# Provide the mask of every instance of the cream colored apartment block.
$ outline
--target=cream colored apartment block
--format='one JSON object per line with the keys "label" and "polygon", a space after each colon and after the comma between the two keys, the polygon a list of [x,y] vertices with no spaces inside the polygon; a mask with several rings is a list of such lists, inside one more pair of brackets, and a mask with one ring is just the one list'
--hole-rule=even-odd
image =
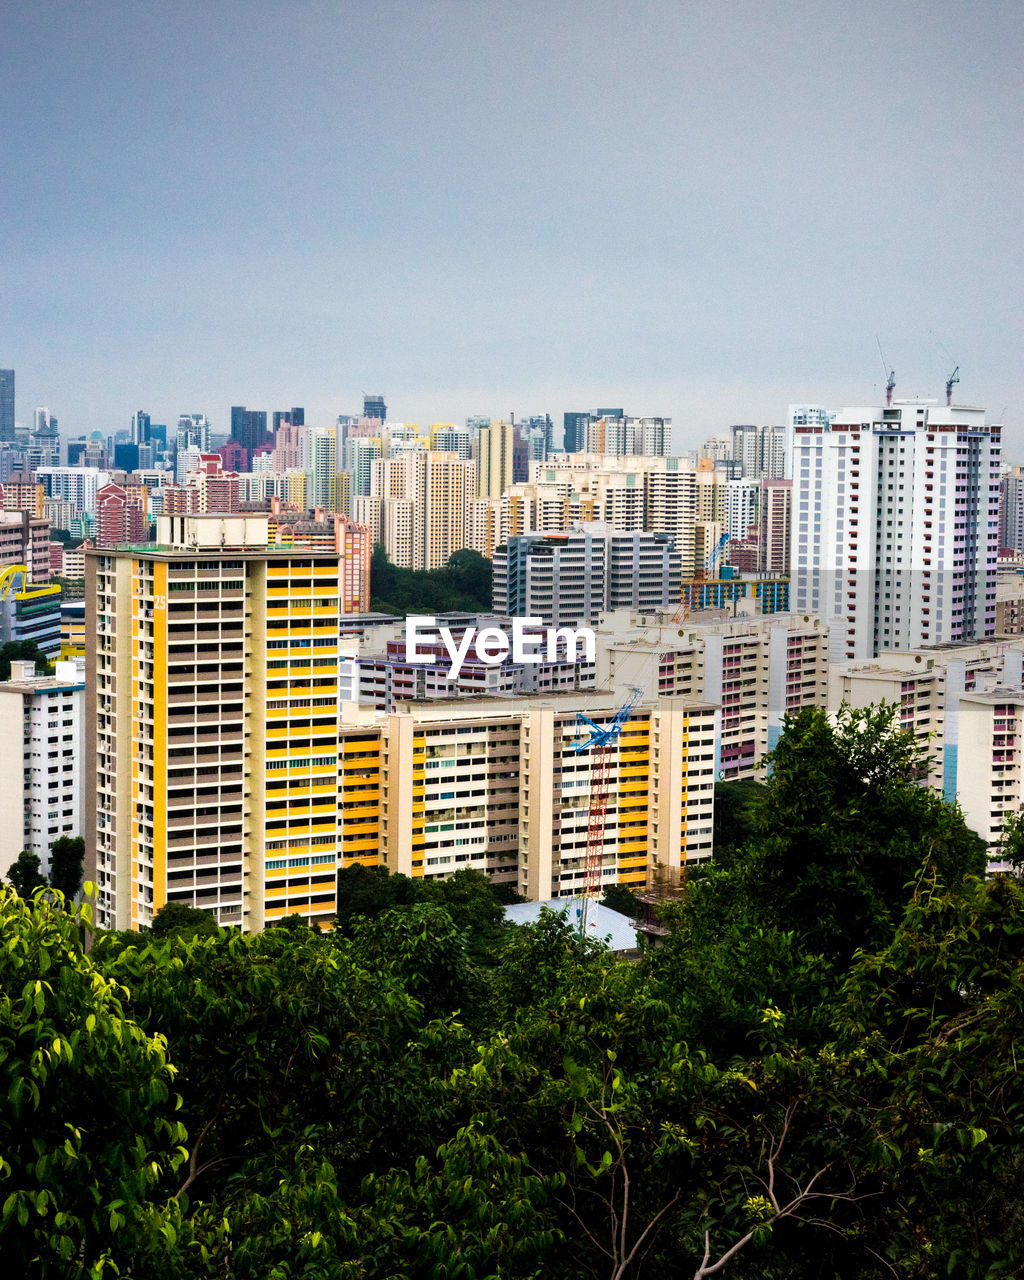
{"label": "cream colored apartment block", "polygon": [[[443,453],[417,449],[401,453],[398,457],[373,461],[371,468],[371,499],[379,500],[379,535],[392,562],[400,567],[419,570],[443,567],[454,552],[466,547],[466,523],[467,507],[475,492],[476,474],[474,464],[453,452]],[[373,523],[374,517],[358,498],[353,500],[353,512],[357,520]]]}
{"label": "cream colored apartment block", "polygon": [[467,505],[466,528],[466,545],[488,559],[492,559],[496,547],[502,543],[508,535],[503,518],[505,508],[501,498],[472,498]]}
{"label": "cream colored apartment block", "polygon": [[857,708],[884,703],[898,708],[898,725],[911,732],[930,758],[928,785],[952,800],[959,790],[958,777],[963,757],[960,747],[960,697],[997,685],[1018,685],[1021,681],[1024,638],[974,643],[941,645],[910,651],[889,651],[872,660],[833,663],[830,671],[828,709],[833,715],[843,702]]}
{"label": "cream colored apartment block", "polygon": [[354,496],[352,500],[352,515],[354,520],[370,528],[372,545],[380,544],[382,537],[382,512],[383,502],[381,498],[368,496]]}
{"label": "cream colored apartment block", "polygon": [[995,630],[997,636],[1024,635],[1024,574],[1018,569],[1011,572],[999,572],[996,582],[996,615]]}
{"label": "cream colored apartment block", "polygon": [[514,426],[511,422],[493,421],[489,425],[481,428],[476,439],[477,472],[476,496],[500,498],[513,481]]}
{"label": "cream colored apartment block", "polygon": [[986,841],[992,858],[998,865],[1006,816],[1019,813],[1022,803],[1022,748],[1024,744],[1024,689],[1018,684],[1016,688],[996,687],[983,692],[965,693],[959,696],[959,760],[957,780],[957,796],[967,825]]}
{"label": "cream colored apartment block", "polygon": [[730,618],[704,612],[680,624],[659,615],[644,616],[629,612],[607,613],[597,631],[597,685],[604,687],[642,687],[653,695],[696,698],[714,705],[717,709],[715,731],[715,776],[728,780],[763,776],[763,758],[777,743],[786,717],[808,707],[825,707],[828,689],[828,630],[818,617],[782,614]]}
{"label": "cream colored apartment block", "polygon": [[411,499],[401,498],[383,500],[381,508],[381,531],[380,538],[393,564],[405,568],[420,568],[416,554],[417,514],[415,502]]}

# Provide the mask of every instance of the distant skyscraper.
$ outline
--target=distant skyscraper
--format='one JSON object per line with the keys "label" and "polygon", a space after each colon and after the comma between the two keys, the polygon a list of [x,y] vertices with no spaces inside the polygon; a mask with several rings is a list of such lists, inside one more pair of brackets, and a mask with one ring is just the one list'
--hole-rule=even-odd
{"label": "distant skyscraper", "polygon": [[758,571],[769,573],[788,574],[790,565],[792,510],[792,481],[784,479],[762,479],[759,508]]}
{"label": "distant skyscraper", "polygon": [[210,423],[204,414],[184,414],[179,416],[176,438],[176,447],[178,451],[191,447],[195,447],[201,452],[209,452],[210,446]]}
{"label": "distant skyscraper", "polygon": [[0,441],[15,441],[15,371],[11,369],[0,369]]}
{"label": "distant skyscraper", "polygon": [[370,496],[371,490],[372,462],[381,457],[381,446],[379,438],[352,437],[345,442],[344,451],[345,470],[350,478],[351,496]]}
{"label": "distant skyscraper", "polygon": [[514,427],[512,478],[513,483],[527,482],[529,476],[530,450],[525,428],[523,422],[517,422]]}
{"label": "distant skyscraper", "polygon": [[573,453],[582,452],[585,445],[586,433],[590,422],[591,416],[589,412],[565,412],[563,416],[564,431],[563,438],[563,450],[567,453]]}
{"label": "distant skyscraper", "polygon": [[54,436],[58,434],[58,422],[55,416],[51,415],[47,408],[36,408],[34,415],[34,421],[33,434],[40,435]]}
{"label": "distant skyscraper", "polygon": [[[525,437],[530,443],[530,460],[542,460],[554,449],[554,425],[549,414],[535,415],[521,421]],[[541,446],[532,443],[539,434],[543,439],[543,455],[541,455]]]}
{"label": "distant skyscraper", "polygon": [[382,421],[386,421],[387,417],[387,409],[383,396],[372,396],[364,395],[363,417],[372,418]]}
{"label": "distant skyscraper", "polygon": [[671,418],[640,418],[623,416],[620,411],[608,412],[598,411],[597,415],[592,415],[586,427],[583,452],[621,456],[666,456],[671,444]]}
{"label": "distant skyscraper", "polygon": [[448,423],[436,423],[431,425],[430,450],[438,452],[456,452],[461,459],[473,459],[473,436],[471,430]]}
{"label": "distant skyscraper", "polygon": [[136,445],[149,444],[151,437],[151,422],[149,414],[140,410],[135,413],[132,418],[130,441]]}
{"label": "distant skyscraper", "polygon": [[786,428],[778,426],[734,425],[731,429],[732,437],[732,460],[742,464],[742,478],[755,480],[783,478],[785,471],[785,448]]}
{"label": "distant skyscraper", "polygon": [[309,497],[312,507],[322,507],[325,511],[336,513],[339,509],[337,444],[336,428],[332,427],[311,428],[305,437],[308,454]]}
{"label": "distant skyscraper", "polygon": [[127,442],[115,443],[113,454],[115,468],[128,472],[136,470],[139,465],[139,444]]}
{"label": "distant skyscraper", "polygon": [[515,431],[512,423],[497,421],[480,430],[477,442],[477,497],[501,497],[513,480],[513,470]]}
{"label": "distant skyscraper", "polygon": [[58,431],[58,420],[45,408],[36,408],[34,415],[34,426],[30,436],[26,459],[29,470],[36,470],[41,467],[57,466],[60,462],[60,443]]}
{"label": "distant skyscraper", "polygon": [[243,406],[231,406],[231,426],[230,437],[246,449],[247,455],[251,458],[259,447],[270,442],[270,437],[267,427],[267,411],[248,410]]}
{"label": "distant skyscraper", "polygon": [[304,426],[304,408],[300,407],[293,407],[289,410],[285,411],[274,411],[273,416],[273,433],[275,437],[278,430],[282,423],[289,423],[293,425]]}
{"label": "distant skyscraper", "polygon": [[1024,551],[1024,467],[1014,466],[1000,480],[1000,549]]}

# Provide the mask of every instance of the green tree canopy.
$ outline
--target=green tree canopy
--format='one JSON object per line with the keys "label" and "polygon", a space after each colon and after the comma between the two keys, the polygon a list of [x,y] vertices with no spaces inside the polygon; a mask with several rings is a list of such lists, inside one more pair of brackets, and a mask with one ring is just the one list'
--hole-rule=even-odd
{"label": "green tree canopy", "polygon": [[50,870],[49,881],[51,886],[62,894],[67,902],[72,902],[82,885],[85,847],[83,838],[62,836],[53,841],[50,853]]}
{"label": "green tree canopy", "polygon": [[40,870],[40,860],[38,855],[24,849],[8,870],[8,880],[22,898],[30,899],[37,888],[45,886],[47,882]]}
{"label": "green tree canopy", "polygon": [[968,876],[984,874],[986,859],[984,843],[966,827],[960,811],[920,784],[928,759],[911,734],[895,726],[895,708],[852,709],[845,705],[834,719],[818,708],[805,710],[792,720],[768,762],[770,773],[763,798],[755,810],[754,832],[746,855],[737,864],[746,898],[760,908],[765,921],[796,932],[811,949],[851,956],[856,947],[876,945],[887,937],[898,921],[911,883],[925,860],[934,866],[945,884],[956,889]]}
{"label": "green tree canopy", "polygon": [[186,904],[167,902],[154,915],[151,927],[153,936],[162,938],[172,934],[209,935],[219,933],[219,925],[210,913]]}
{"label": "green tree canopy", "polygon": [[124,1010],[125,991],[82,952],[80,938],[89,917],[84,909],[56,910],[40,895],[29,902],[0,886],[0,1088],[6,1103],[0,1110],[0,1240],[5,1266],[12,1275],[99,1277],[112,1255],[125,1260],[156,1246],[160,1197],[167,1192],[182,1158],[179,1148],[185,1133],[175,1113],[174,1078],[162,1036],[145,1032]]}
{"label": "green tree canopy", "polygon": [[491,610],[491,563],[477,552],[467,549],[455,552],[444,567],[432,570],[420,571],[396,567],[389,560],[383,545],[376,544],[371,559],[371,605],[376,610],[403,615],[415,614],[434,615],[449,611],[481,612]]}
{"label": "green tree canopy", "polygon": [[835,720],[806,712],[787,724],[764,788],[743,814],[728,857],[691,871],[681,896],[662,910],[665,939],[630,962],[610,954],[551,911],[529,926],[507,924],[488,878],[470,871],[437,882],[354,866],[340,874],[338,927],[323,936],[293,919],[257,935],[218,929],[210,916],[165,907],[153,931],[99,934],[88,957],[79,946],[85,914],[37,896],[0,895],[0,1084],[9,1102],[0,1148],[0,1246],[18,1274],[142,1280],[381,1280],[396,1276],[458,1280],[552,1276],[573,1280],[730,1276],[734,1280],[995,1280],[1024,1274],[1024,1213],[1018,1205],[1024,1129],[1024,889],[1013,875],[979,879],[984,853],[957,810],[920,787],[921,754],[884,712],[844,712]]}

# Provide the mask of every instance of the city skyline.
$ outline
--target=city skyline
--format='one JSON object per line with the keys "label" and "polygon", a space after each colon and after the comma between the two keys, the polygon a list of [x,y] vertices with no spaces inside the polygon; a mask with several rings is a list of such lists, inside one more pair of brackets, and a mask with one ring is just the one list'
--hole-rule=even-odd
{"label": "city skyline", "polygon": [[1021,151],[1021,93],[1016,61],[1024,26],[1020,7],[999,2],[968,11],[948,0],[920,14],[877,4],[814,11],[742,2],[727,12],[655,1],[627,14],[611,4],[516,6],[321,3],[295,8],[256,2],[153,10],[93,0],[73,10],[45,1],[10,14],[0,55],[4,99],[0,365],[17,370],[18,420],[48,404],[68,435],[125,427],[140,404],[160,422],[199,408],[225,431],[230,405],[304,406],[316,424],[359,409],[364,394],[384,393],[393,420],[462,420],[472,413],[561,413],[613,402],[638,415],[671,416],[680,451],[735,422],[783,422],[789,403],[876,403],[884,381],[876,334],[902,397],[944,398],[944,379],[960,365],[957,400],[1007,424],[1007,454],[1019,451],[1024,395],[1015,265],[1021,260],[1021,182],[1008,158]]}

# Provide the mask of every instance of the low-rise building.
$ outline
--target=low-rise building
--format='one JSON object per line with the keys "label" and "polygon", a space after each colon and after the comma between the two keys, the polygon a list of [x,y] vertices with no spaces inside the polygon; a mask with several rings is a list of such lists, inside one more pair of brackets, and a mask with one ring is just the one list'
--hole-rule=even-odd
{"label": "low-rise building", "polygon": [[1024,635],[1024,570],[1017,568],[1005,571],[1000,567],[996,582],[996,616],[995,631],[997,636],[1011,636]]}
{"label": "low-rise building", "polygon": [[51,845],[57,838],[82,836],[84,829],[83,763],[84,759],[84,667],[73,662],[57,662],[55,676],[37,676],[33,662],[15,660],[11,665],[11,679],[0,684],[0,872],[4,877],[23,849],[39,856],[42,874],[48,874]]}
{"label": "low-rise building", "polygon": [[440,636],[440,628],[447,628],[453,644],[460,645],[467,630],[494,627],[509,631],[511,619],[497,615],[450,613],[437,615],[433,628],[420,627],[416,641],[417,655],[430,655],[419,661],[410,661],[405,625],[376,629],[358,647],[358,690],[356,701],[390,713],[401,702],[481,696],[503,697],[570,692],[595,689],[595,663],[568,659],[563,653],[553,661],[514,662],[510,653],[501,662],[484,662],[471,645],[454,676],[450,651]]}

